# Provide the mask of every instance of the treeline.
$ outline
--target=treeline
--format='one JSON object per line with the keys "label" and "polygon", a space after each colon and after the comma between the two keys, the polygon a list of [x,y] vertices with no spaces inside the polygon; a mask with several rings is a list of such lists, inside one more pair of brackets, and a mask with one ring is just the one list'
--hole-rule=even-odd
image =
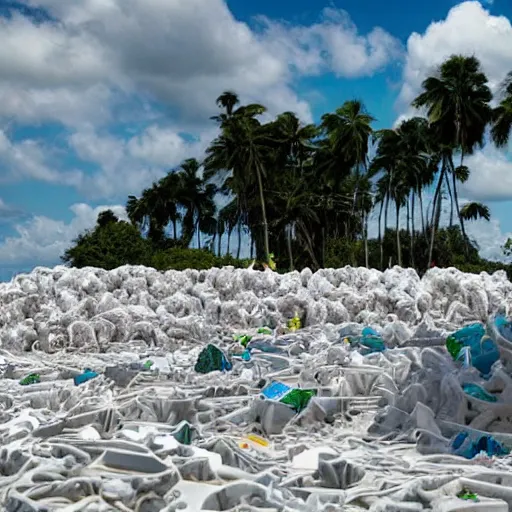
{"label": "treeline", "polygon": [[[266,108],[258,104],[240,105],[236,93],[226,91],[216,100],[221,112],[212,119],[219,125],[219,134],[208,147],[204,161],[188,160],[137,196],[129,196],[126,208],[130,223],[117,222],[106,214],[95,229],[81,236],[62,258],[76,267],[91,264],[83,249],[99,240],[102,231],[115,229],[139,238],[132,244],[144,257],[131,254],[124,263],[156,261],[162,268],[166,255],[187,250],[191,244],[204,249],[219,263],[239,260],[241,253],[265,264],[276,263],[281,270],[309,267],[313,269],[349,264],[370,266],[382,269],[394,264],[413,267],[422,272],[432,265],[491,270],[500,266],[479,259],[477,245],[467,237],[466,223],[477,218],[490,219],[489,207],[480,203],[459,204],[458,186],[468,179],[471,171],[465,164],[465,157],[484,144],[485,132],[489,128],[493,145],[503,148],[508,142],[512,125],[512,73],[507,76],[492,108],[493,95],[477,58],[457,55],[449,58],[422,85],[422,91],[412,104],[427,116],[405,120],[395,129],[373,130],[374,119],[359,100],[347,101],[334,112],[323,115],[319,124],[303,125],[293,112],[285,112],[268,122],[261,121]],[[373,212],[378,219],[378,237],[372,240],[368,239],[368,224]],[[444,202],[450,211],[446,226],[441,223]],[[370,161],[369,148],[376,143],[376,155]],[[224,207],[218,209],[219,195],[223,196]]]}

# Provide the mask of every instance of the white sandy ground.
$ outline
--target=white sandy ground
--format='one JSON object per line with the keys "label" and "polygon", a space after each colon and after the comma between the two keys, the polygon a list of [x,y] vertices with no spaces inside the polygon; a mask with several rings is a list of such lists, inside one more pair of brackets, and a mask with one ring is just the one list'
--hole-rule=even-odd
{"label": "white sandy ground", "polygon": [[[448,454],[448,440],[464,426],[472,432],[489,432],[512,448],[512,390],[506,341],[489,385],[500,399],[491,405],[463,394],[460,380],[482,383],[474,371],[459,372],[442,346],[446,334],[469,322],[486,321],[496,313],[509,314],[512,303],[512,285],[503,274],[471,276],[453,269],[429,271],[421,281],[413,271],[396,268],[384,272],[350,268],[286,274],[231,269],[159,273],[143,267],[123,267],[114,271],[58,268],[37,270],[0,285],[0,364],[4,378],[0,382],[0,509],[12,512],[53,511],[197,511],[202,510],[279,511],[369,511],[506,512],[512,504],[512,457],[492,458],[482,455],[470,461]],[[200,351],[209,341],[228,351],[233,348],[232,334],[253,333],[262,325],[283,326],[296,312],[304,318],[304,328],[296,333],[260,338],[281,348],[281,355],[254,352],[250,362],[235,360],[232,372],[198,375],[192,369]],[[318,389],[318,395],[301,414],[295,415],[285,406],[260,399],[262,380],[278,379],[291,385]],[[71,378],[88,366],[101,374],[107,366],[121,366],[150,358],[158,372],[132,372],[122,387],[102,376],[76,387]],[[345,334],[358,332],[368,324],[382,332],[390,351],[365,357],[350,351],[342,341]],[[186,422],[193,426],[193,446],[180,445],[171,434]],[[17,381],[32,372],[40,373],[42,383],[21,387]],[[262,447],[244,438],[253,431],[269,439],[270,447]],[[478,503],[455,498],[463,488],[478,494]]]}

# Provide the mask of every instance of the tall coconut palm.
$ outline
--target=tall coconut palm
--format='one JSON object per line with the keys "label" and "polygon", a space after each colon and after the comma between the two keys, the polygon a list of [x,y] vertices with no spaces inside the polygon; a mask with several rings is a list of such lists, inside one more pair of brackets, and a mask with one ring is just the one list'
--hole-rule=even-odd
{"label": "tall coconut palm", "polygon": [[481,218],[489,222],[491,217],[489,208],[485,205],[481,203],[475,202],[465,203],[461,208],[460,215],[466,220],[476,220]]}
{"label": "tall coconut palm", "polygon": [[319,129],[314,124],[302,125],[296,114],[292,112],[285,112],[282,114],[278,115],[275,121],[269,128],[272,132],[272,136],[276,144],[275,151],[279,166],[286,167],[297,176],[302,172],[305,164],[311,157],[317,146],[311,141],[319,134]]}
{"label": "tall coconut palm", "polygon": [[126,208],[128,216],[131,222],[142,230],[146,232],[148,238],[155,246],[159,246],[164,242],[165,236],[165,228],[169,221],[167,200],[161,190],[158,183],[154,183],[151,187],[143,190],[140,199],[133,196],[129,196]]}
{"label": "tall coconut palm", "polygon": [[173,228],[173,237],[175,241],[178,239],[178,224],[182,218],[180,210],[183,207],[180,202],[180,199],[182,183],[180,176],[177,172],[171,171],[164,177],[158,183],[162,198],[165,203],[165,206],[167,221],[171,223]]}
{"label": "tall coconut palm", "polygon": [[[436,76],[429,76],[422,84],[423,91],[413,102],[413,106],[427,109],[428,118],[439,144],[446,148],[435,196],[439,200],[442,185],[446,172],[451,172],[453,195],[462,233],[466,239],[464,221],[460,213],[458,202],[457,180],[453,160],[453,152],[457,150],[460,154],[460,165],[463,165],[465,155],[472,153],[475,147],[483,145],[486,126],[491,119],[492,110],[489,103],[492,99],[492,95],[487,83],[487,76],[481,71],[480,63],[476,57],[472,56],[453,55],[440,66]],[[435,206],[433,211],[440,211]]]}
{"label": "tall coconut palm", "polygon": [[261,213],[261,226],[263,233],[263,248],[265,261],[270,262],[269,231],[267,215],[264,182],[266,177],[270,143],[271,141],[268,126],[262,125],[258,118],[266,111],[264,106],[256,104],[239,107],[230,117],[221,120],[221,134],[215,139],[207,150],[207,157],[205,161],[205,167],[208,177],[228,171],[232,173],[232,181],[235,191],[244,198],[244,203],[247,199],[247,191],[255,183],[259,198]]}
{"label": "tall coconut palm", "polygon": [[500,87],[500,104],[493,110],[492,119],[491,137],[497,147],[503,147],[508,144],[509,139],[512,132],[512,72],[510,72]]}
{"label": "tall coconut palm", "polygon": [[182,226],[182,238],[185,245],[189,245],[194,234],[197,233],[197,240],[198,248],[201,248],[201,229],[211,231],[212,221],[216,209],[215,202],[216,186],[205,182],[200,175],[200,163],[195,159],[187,159],[181,164],[181,168],[178,172],[178,176],[180,181],[180,190],[179,201],[185,210]]}
{"label": "tall coconut palm", "polygon": [[226,254],[230,255],[230,242],[232,233],[239,223],[240,219],[240,212],[237,198],[233,198],[225,207],[221,209],[219,213],[219,217],[224,226],[227,233],[227,245]]}
{"label": "tall coconut palm", "polygon": [[293,240],[297,233],[304,241],[304,244],[317,270],[319,265],[317,260],[308,227],[312,223],[318,223],[319,219],[311,203],[311,195],[303,178],[299,179],[294,175],[283,173],[279,182],[279,189],[272,192],[271,196],[272,206],[279,214],[274,223],[278,231],[283,232],[286,238],[289,266],[290,271],[294,271]]}
{"label": "tall coconut palm", "polygon": [[[373,132],[371,125],[374,119],[366,110],[364,104],[358,100],[351,100],[346,102],[333,113],[325,114],[322,118],[322,126],[330,143],[333,159],[330,166],[336,166],[336,179],[340,179],[344,176],[347,169],[353,171],[356,177],[360,176],[362,172],[366,171],[368,160],[368,151],[370,139]],[[357,199],[358,187],[356,186],[354,191],[353,206],[354,211]]]}

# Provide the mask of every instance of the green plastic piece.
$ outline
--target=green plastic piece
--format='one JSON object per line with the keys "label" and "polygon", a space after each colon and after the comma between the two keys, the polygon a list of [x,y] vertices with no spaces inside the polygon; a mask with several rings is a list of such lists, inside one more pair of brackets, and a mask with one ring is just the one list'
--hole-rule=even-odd
{"label": "green plastic piece", "polygon": [[270,328],[266,327],[262,327],[257,330],[258,334],[272,335],[272,330]]}
{"label": "green plastic piece", "polygon": [[280,401],[280,402],[290,406],[298,413],[307,407],[309,402],[312,397],[316,396],[317,392],[316,390],[293,389],[285,395]]}
{"label": "green plastic piece", "polygon": [[462,342],[458,340],[452,335],[451,335],[447,337],[446,342],[446,347],[448,351],[454,360],[456,360],[460,352],[463,347],[464,346]]}
{"label": "green plastic piece", "polygon": [[479,500],[478,495],[469,491],[465,489],[463,489],[457,496],[458,498],[463,500],[470,501],[478,502]]}
{"label": "green plastic piece", "polygon": [[149,370],[153,365],[154,364],[153,361],[149,360],[147,361],[143,364],[143,368]]}
{"label": "green plastic piece", "polygon": [[242,347],[246,348],[248,344],[252,339],[252,336],[245,334],[243,335],[234,335],[233,338],[234,340],[239,342]]}
{"label": "green plastic piece", "polygon": [[20,385],[28,385],[38,383],[40,382],[40,375],[35,373],[32,373],[25,377],[19,381]]}
{"label": "green plastic piece", "polygon": [[190,445],[192,442],[192,431],[191,427],[189,423],[185,423],[178,429],[172,433],[173,437],[180,443],[186,445]]}

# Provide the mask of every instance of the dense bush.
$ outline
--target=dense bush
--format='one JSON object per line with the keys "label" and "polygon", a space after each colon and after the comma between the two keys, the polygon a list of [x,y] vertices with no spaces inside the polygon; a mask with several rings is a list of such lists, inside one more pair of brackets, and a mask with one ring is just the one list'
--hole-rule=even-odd
{"label": "dense bush", "polygon": [[[162,249],[143,237],[138,229],[130,223],[119,221],[111,211],[101,213],[94,229],[84,233],[75,240],[73,246],[67,250],[62,259],[71,266],[79,268],[90,266],[102,268],[110,270],[126,264],[152,266],[157,269],[164,271],[170,269],[183,270],[190,268],[199,270],[231,265],[240,268],[247,267],[250,263],[245,260],[238,260],[230,256],[218,257],[212,252],[205,249],[191,249],[178,246]],[[171,239],[168,245],[172,245]]]}
{"label": "dense bush", "polygon": [[64,262],[79,268],[89,266],[102,268],[110,270],[126,264],[139,265],[149,265],[151,260],[151,247],[149,242],[142,237],[138,229],[129,223],[116,220],[103,225],[98,224],[95,229],[82,234],[74,241],[74,245],[67,250],[62,258]]}
{"label": "dense bush", "polygon": [[159,270],[166,270],[170,269],[181,270],[190,269],[204,270],[215,267],[221,267],[230,265],[240,268],[248,266],[248,262],[241,260],[237,260],[231,257],[219,257],[206,249],[172,248],[164,251],[159,251],[154,254],[151,260],[151,266]]}

